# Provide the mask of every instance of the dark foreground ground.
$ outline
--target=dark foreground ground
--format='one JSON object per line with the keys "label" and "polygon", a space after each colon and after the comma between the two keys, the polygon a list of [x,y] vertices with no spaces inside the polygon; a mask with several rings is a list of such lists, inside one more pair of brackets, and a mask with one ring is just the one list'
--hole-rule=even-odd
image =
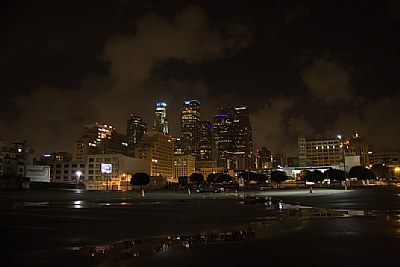
{"label": "dark foreground ground", "polygon": [[[144,198],[136,192],[90,192],[75,190],[52,191],[0,192],[0,266],[205,266],[352,266],[398,266],[400,258],[400,187],[371,187],[362,189],[344,190],[314,189],[312,193],[304,189],[279,190],[250,192],[228,192],[216,194],[189,194],[185,192],[148,192]],[[258,200],[250,202],[243,201],[250,196],[257,196]],[[271,196],[272,202],[261,201]]]}

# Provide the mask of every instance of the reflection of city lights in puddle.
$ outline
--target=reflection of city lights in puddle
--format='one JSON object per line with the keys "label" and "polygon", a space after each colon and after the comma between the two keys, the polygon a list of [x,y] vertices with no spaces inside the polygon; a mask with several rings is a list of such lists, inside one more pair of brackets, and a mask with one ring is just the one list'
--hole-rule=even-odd
{"label": "reflection of city lights in puddle", "polygon": [[50,202],[23,202],[23,205],[26,206],[46,206],[50,205]]}
{"label": "reflection of city lights in puddle", "polygon": [[74,208],[82,208],[82,201],[78,200],[76,201],[74,201]]}

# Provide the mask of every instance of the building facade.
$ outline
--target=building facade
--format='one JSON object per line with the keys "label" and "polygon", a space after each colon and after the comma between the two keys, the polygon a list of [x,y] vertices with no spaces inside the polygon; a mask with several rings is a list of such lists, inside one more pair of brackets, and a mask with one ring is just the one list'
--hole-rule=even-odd
{"label": "building facade", "polygon": [[128,152],[128,156],[133,157],[134,157],[134,154],[135,148],[138,144],[147,130],[147,126],[145,122],[144,123],[141,117],[139,117],[131,115],[127,122],[127,134]]}
{"label": "building facade", "polygon": [[0,139],[0,175],[3,176],[26,177],[27,165],[34,165],[34,150],[24,141],[20,142],[8,143]]}
{"label": "building facade", "polygon": [[56,162],[67,162],[72,161],[72,154],[68,152],[53,152],[49,153],[41,155],[39,162],[40,164],[47,165],[51,165]]}
{"label": "building facade", "polygon": [[173,139],[168,135],[154,131],[150,132],[146,132],[142,139],[139,143],[135,150],[135,157],[142,159],[146,159],[150,161],[150,176],[162,176],[168,179],[173,179]]}
{"label": "building facade", "polygon": [[219,160],[219,165],[228,169],[246,169],[255,167],[255,160],[253,159],[252,144],[252,131],[247,106],[230,107],[230,106],[225,108],[221,108],[221,112],[219,114],[215,114],[213,118],[213,128],[214,146],[213,151],[214,159]]}
{"label": "building facade", "polygon": [[195,172],[196,168],[195,170],[196,158],[193,156],[175,156],[174,159],[174,167],[173,171],[174,171],[173,179],[176,183],[178,181],[179,177],[187,177],[189,180],[190,175]]}
{"label": "building facade", "polygon": [[252,157],[252,129],[251,124],[249,118],[249,114],[247,106],[239,106],[237,107],[229,107],[221,109],[222,113],[229,115],[233,119],[232,126],[233,134],[232,132],[233,140],[233,154],[237,157]]}
{"label": "building facade", "polygon": [[215,114],[213,117],[213,129],[214,139],[213,154],[213,158],[217,160],[219,166],[224,167],[229,169],[229,164],[228,160],[232,157],[234,149],[234,140],[233,119],[230,115],[226,114]]}
{"label": "building facade", "polygon": [[188,100],[183,102],[184,103],[181,109],[181,144],[183,155],[188,155],[196,157],[196,159],[199,159],[200,155],[199,147],[200,143],[201,130],[200,109],[200,102],[196,100]]}
{"label": "building facade", "polygon": [[[97,155],[89,155],[87,162],[85,186],[87,190],[130,190],[130,179],[135,173],[142,172],[149,174],[150,172],[150,161],[145,159],[132,158],[119,154],[101,154]],[[109,171],[104,171],[102,166],[110,166]]]}
{"label": "building facade", "polygon": [[273,166],[272,151],[269,149],[265,147],[261,147],[263,148],[256,150],[256,169],[265,169],[272,168]]}
{"label": "building facade", "polygon": [[[130,182],[131,176],[138,172],[150,173],[150,163],[148,160],[138,159],[122,155],[123,154],[96,154],[94,155],[88,155],[85,162],[78,161],[62,162],[57,161],[50,165],[50,177],[52,183],[59,183],[71,185],[78,185],[83,186],[88,190],[129,190],[131,187]],[[105,165],[109,167],[109,171],[106,172],[103,170]]]}
{"label": "building facade", "polygon": [[163,133],[167,135],[169,134],[169,130],[167,116],[167,104],[164,102],[162,102],[158,101],[157,103],[156,101],[155,113],[155,117],[153,131],[155,131]]}
{"label": "building facade", "polygon": [[128,144],[126,135],[118,133],[115,128],[110,125],[96,124],[85,125],[84,133],[75,141],[72,154],[74,161],[86,161],[88,155],[99,154],[120,154],[128,156]]}
{"label": "building facade", "polygon": [[375,152],[371,154],[369,158],[371,166],[375,164],[383,164],[389,167],[395,167],[400,166],[400,152],[398,151],[396,152]]}
{"label": "building facade", "polygon": [[348,141],[348,145],[346,153],[350,153],[356,155],[360,157],[360,164],[363,166],[369,166],[370,164],[370,155],[374,153],[373,152],[372,145],[370,144],[364,139],[356,132],[354,136],[351,137]]}
{"label": "building facade", "polygon": [[345,154],[344,148],[346,145],[341,139],[337,138],[306,139],[305,137],[298,137],[298,151],[299,163],[300,167],[315,166],[325,166],[336,165],[343,161],[343,158]]}
{"label": "building facade", "polygon": [[199,160],[207,161],[212,160],[212,150],[213,136],[212,123],[209,121],[201,121],[201,131],[199,143]]}
{"label": "building facade", "polygon": [[53,163],[49,163],[50,169],[50,181],[54,183],[73,184],[79,185],[83,185],[86,179],[86,166],[87,166],[85,162],[77,161],[54,161]]}

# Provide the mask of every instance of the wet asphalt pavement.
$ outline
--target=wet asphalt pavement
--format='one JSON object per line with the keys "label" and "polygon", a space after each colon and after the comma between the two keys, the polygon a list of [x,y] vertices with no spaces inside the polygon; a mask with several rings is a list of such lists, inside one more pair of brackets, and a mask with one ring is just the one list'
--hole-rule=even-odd
{"label": "wet asphalt pavement", "polygon": [[[264,191],[193,194],[186,192],[147,192],[144,198],[136,192],[91,192],[72,190],[15,192],[0,191],[0,219],[1,225],[0,266],[204,266],[264,266],[269,265],[294,266],[348,266],[356,264],[364,266],[397,266],[400,253],[400,187],[369,187],[350,190],[315,189],[310,194],[308,189],[296,189]],[[272,196],[272,202],[244,202],[245,197],[262,199]]]}

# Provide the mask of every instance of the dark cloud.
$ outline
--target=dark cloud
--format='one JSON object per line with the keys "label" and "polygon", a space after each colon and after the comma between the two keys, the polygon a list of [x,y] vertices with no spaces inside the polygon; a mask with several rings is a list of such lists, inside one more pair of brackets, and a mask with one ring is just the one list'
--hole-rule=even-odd
{"label": "dark cloud", "polygon": [[339,114],[337,120],[332,123],[332,128],[326,131],[327,135],[334,136],[336,134],[344,132],[347,136],[350,136],[357,132],[364,138],[373,144],[375,150],[382,151],[395,151],[399,146],[398,136],[400,135],[400,128],[398,123],[398,119],[400,116],[400,111],[399,107],[400,101],[400,95],[393,96],[395,97],[376,100],[363,100],[353,108],[351,106],[346,110]]}
{"label": "dark cloud", "polygon": [[127,118],[132,114],[143,117],[150,129],[154,120],[154,101],[161,100],[168,103],[168,117],[173,135],[180,135],[180,109],[183,99],[200,99],[202,119],[210,119],[222,106],[243,104],[250,106],[255,148],[263,146],[296,154],[298,136],[319,137],[323,136],[350,135],[357,131],[374,145],[375,150],[398,150],[400,129],[395,121],[399,117],[398,71],[400,67],[398,5],[397,1],[329,2],[316,1],[297,3],[290,1],[249,2],[180,0],[168,1],[95,1],[72,2],[60,0],[24,5],[17,1],[6,3],[0,11],[2,25],[1,74],[2,99],[5,103],[0,119],[0,138],[11,141],[25,140],[39,152],[70,150],[72,143],[86,124],[95,122],[111,124],[121,132],[125,132]]}
{"label": "dark cloud", "polygon": [[104,59],[111,63],[111,75],[116,79],[119,84],[120,89],[126,88],[146,80],[151,76],[151,72],[156,65],[168,60],[173,59],[183,61],[189,64],[202,62],[209,59],[221,57],[226,55],[228,49],[233,49],[237,50],[246,46],[247,40],[243,39],[246,29],[242,27],[235,31],[231,31],[230,37],[227,41],[223,39],[218,28],[210,28],[205,11],[200,6],[191,6],[184,9],[172,22],[153,13],[147,15],[138,23],[138,27],[134,36],[122,36],[114,38],[108,41],[105,47]]}
{"label": "dark cloud", "polygon": [[[13,140],[29,137],[29,143],[34,147],[40,148],[45,151],[60,150],[71,151],[72,143],[83,128],[84,124],[97,122],[111,124],[119,131],[124,133],[126,129],[126,121],[130,113],[144,117],[151,129],[154,112],[154,105],[156,100],[168,101],[169,119],[175,135],[179,134],[179,109],[184,99],[195,98],[203,102],[202,109],[211,117],[212,110],[217,111],[219,97],[209,100],[209,89],[202,79],[194,80],[169,80],[157,82],[153,72],[155,67],[160,67],[169,60],[173,59],[189,64],[200,64],[205,61],[227,56],[227,54],[244,48],[248,42],[243,36],[247,36],[245,27],[235,26],[236,31],[230,30],[229,39],[222,38],[222,32],[218,28],[210,26],[205,12],[200,6],[190,6],[181,11],[172,22],[154,13],[147,14],[138,22],[136,31],[128,35],[113,37],[106,42],[104,50],[103,59],[110,64],[110,75],[103,76],[95,75],[88,76],[77,88],[68,91],[55,88],[39,88],[26,95],[21,95],[13,99],[21,113],[12,128],[6,127],[6,120],[0,121],[2,129],[8,129],[1,134]],[[65,45],[61,42],[55,41],[51,46],[55,49],[62,49]]]}
{"label": "dark cloud", "polygon": [[287,149],[292,143],[286,143],[285,141],[289,131],[292,131],[286,127],[286,115],[292,110],[295,100],[293,99],[280,97],[272,100],[265,104],[262,109],[259,110],[259,112],[251,116],[252,127],[254,143],[255,147],[259,147],[266,146],[271,148],[275,150]]}
{"label": "dark cloud", "polygon": [[303,72],[303,79],[305,84],[314,98],[327,104],[332,104],[338,101],[348,101],[352,99],[353,95],[351,84],[351,75],[348,70],[345,69],[340,61],[336,59],[332,59],[328,57],[323,57],[321,58],[316,58],[312,64]]}

